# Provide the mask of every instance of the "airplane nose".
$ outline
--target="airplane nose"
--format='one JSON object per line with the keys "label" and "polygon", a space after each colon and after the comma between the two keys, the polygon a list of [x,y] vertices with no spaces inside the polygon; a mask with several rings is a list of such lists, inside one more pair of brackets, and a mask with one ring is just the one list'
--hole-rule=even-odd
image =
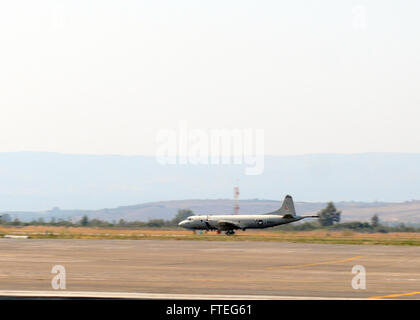
{"label": "airplane nose", "polygon": [[186,224],[186,223],[185,219],[184,221],[181,221],[178,225],[178,226],[182,226],[181,227]]}

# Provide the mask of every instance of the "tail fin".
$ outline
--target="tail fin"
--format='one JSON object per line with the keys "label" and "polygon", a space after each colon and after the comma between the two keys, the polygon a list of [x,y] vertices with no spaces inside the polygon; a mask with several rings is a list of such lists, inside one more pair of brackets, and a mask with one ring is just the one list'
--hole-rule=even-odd
{"label": "tail fin", "polygon": [[289,195],[287,195],[284,200],[282,205],[281,208],[276,211],[272,212],[272,214],[282,215],[286,215],[294,217],[296,216],[296,213],[294,205],[293,198]]}

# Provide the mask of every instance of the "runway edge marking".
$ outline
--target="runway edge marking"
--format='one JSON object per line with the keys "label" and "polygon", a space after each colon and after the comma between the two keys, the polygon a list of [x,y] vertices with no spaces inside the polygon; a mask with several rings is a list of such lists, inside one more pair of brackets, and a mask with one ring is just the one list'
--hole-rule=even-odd
{"label": "runway edge marking", "polygon": [[121,299],[139,299],[184,300],[361,300],[358,298],[332,297],[314,297],[292,296],[253,295],[217,295],[195,294],[174,294],[152,293],[140,293],[118,292],[99,292],[77,291],[27,291],[5,290],[0,290],[0,297],[14,297],[29,298],[33,297],[40,298],[54,298],[58,297],[63,298],[98,298]]}

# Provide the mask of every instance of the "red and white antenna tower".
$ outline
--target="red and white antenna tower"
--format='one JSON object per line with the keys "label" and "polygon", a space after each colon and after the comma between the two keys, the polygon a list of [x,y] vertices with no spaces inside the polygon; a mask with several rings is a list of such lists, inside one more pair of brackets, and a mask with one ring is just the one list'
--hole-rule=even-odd
{"label": "red and white antenna tower", "polygon": [[237,215],[239,214],[240,207],[239,206],[239,196],[240,192],[239,191],[239,187],[237,186],[235,187],[234,188],[234,202],[235,200],[234,209],[234,214]]}

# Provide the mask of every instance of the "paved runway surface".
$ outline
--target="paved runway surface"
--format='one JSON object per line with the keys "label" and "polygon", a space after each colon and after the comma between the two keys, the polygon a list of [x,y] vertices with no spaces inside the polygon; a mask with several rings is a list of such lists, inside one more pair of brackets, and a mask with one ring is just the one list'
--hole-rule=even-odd
{"label": "paved runway surface", "polygon": [[[90,296],[99,291],[102,295],[127,296],[142,298],[157,298],[211,298],[215,295],[222,299],[232,297],[236,299],[260,296],[265,299],[302,297],[313,298],[391,298],[420,299],[420,247],[304,244],[276,242],[225,242],[146,240],[64,240],[0,239],[0,295],[26,295],[36,291],[41,295],[52,290],[51,281],[54,276],[51,271],[54,265],[63,265],[66,270],[66,294],[88,292]],[[352,267],[356,265],[362,265],[366,270],[366,290],[352,289]]]}

